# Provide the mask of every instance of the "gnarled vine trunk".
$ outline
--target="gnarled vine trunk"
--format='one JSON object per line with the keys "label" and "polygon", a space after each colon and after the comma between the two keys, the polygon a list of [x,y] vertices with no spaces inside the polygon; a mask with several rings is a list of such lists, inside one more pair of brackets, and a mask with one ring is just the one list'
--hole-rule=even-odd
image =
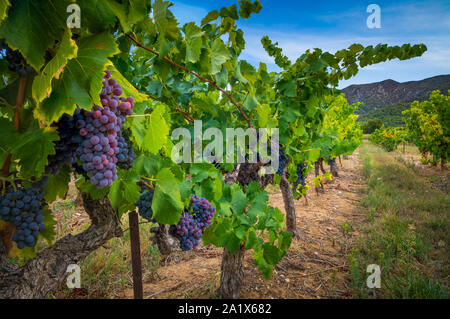
{"label": "gnarled vine trunk", "polygon": [[[218,290],[218,294],[225,299],[235,299],[239,298],[239,294],[244,275],[243,270],[243,263],[245,252],[244,246],[242,246],[233,254],[224,247],[221,266],[221,275],[220,286]],[[242,167],[241,164],[238,164],[233,171],[227,174],[224,178],[225,182],[230,185],[238,180],[239,174]]]}
{"label": "gnarled vine trunk", "polygon": [[179,246],[179,242],[176,237],[169,233],[170,225],[159,224],[159,226],[151,229],[151,232],[156,235],[151,240],[157,245],[159,250],[162,255],[168,255],[177,250]]}
{"label": "gnarled vine trunk", "polygon": [[227,299],[235,299],[239,298],[240,287],[242,283],[244,275],[243,267],[243,263],[245,252],[244,246],[242,246],[233,254],[224,248],[223,252],[221,268],[221,277],[219,290],[219,294],[222,298]]}
{"label": "gnarled vine trunk", "polygon": [[6,252],[1,242],[0,245],[0,268],[1,272],[0,279],[0,298],[45,298],[54,291],[57,287],[63,283],[67,275],[67,267],[71,264],[76,264],[84,260],[90,253],[106,243],[110,239],[114,237],[120,237],[122,233],[116,211],[112,207],[110,202],[107,197],[97,200],[90,198],[89,194],[83,193],[83,205],[91,220],[91,226],[85,231],[74,236],[70,234],[59,240],[53,245],[39,252],[36,257],[27,262],[23,267],[19,267],[9,262],[5,254]]}
{"label": "gnarled vine trunk", "polygon": [[324,170],[323,162],[323,158],[319,158],[318,163],[319,161],[320,167],[321,172],[322,170],[322,174],[326,174],[327,173],[325,169]]}
{"label": "gnarled vine trunk", "polygon": [[283,176],[281,176],[280,187],[282,193],[286,214],[286,225],[287,231],[291,232],[296,237],[296,214],[293,195],[290,186],[290,185],[285,173]]}

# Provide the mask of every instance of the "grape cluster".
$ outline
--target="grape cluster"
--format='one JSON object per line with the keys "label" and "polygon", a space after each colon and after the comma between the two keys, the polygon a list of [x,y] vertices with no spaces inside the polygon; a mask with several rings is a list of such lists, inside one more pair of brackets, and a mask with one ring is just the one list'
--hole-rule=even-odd
{"label": "grape cluster", "polygon": [[295,186],[293,190],[294,192],[298,189],[297,188],[299,185],[306,186],[306,181],[307,175],[304,174],[304,170],[307,166],[309,164],[305,163],[299,163],[297,166],[297,180],[295,184]]}
{"label": "grape cluster", "polygon": [[6,60],[9,64],[9,70],[14,72],[18,72],[20,77],[25,77],[29,74],[36,72],[32,67],[28,65],[19,50],[14,50],[9,47],[4,39],[0,39],[0,52],[5,54]]}
{"label": "grape cluster", "polygon": [[204,198],[200,198],[196,195],[192,195],[190,204],[187,211],[183,213],[177,225],[172,225],[170,231],[180,240],[180,248],[184,251],[190,250],[197,247],[204,230],[210,225],[215,212],[215,207],[213,207],[209,201]]}
{"label": "grape cluster", "polygon": [[336,158],[330,159],[328,156],[327,161],[327,162],[330,167],[335,165],[336,163]]}
{"label": "grape cluster", "polygon": [[284,172],[287,160],[286,154],[285,154],[284,150],[280,149],[279,152],[279,165],[278,169],[276,173],[281,176]]}
{"label": "grape cluster", "polygon": [[175,226],[170,226],[176,228],[176,236],[180,242],[180,247],[183,251],[187,251],[197,247],[200,239],[202,235],[202,230],[199,226],[197,222],[195,221],[194,217],[187,212],[184,212],[180,218],[179,223]]}
{"label": "grape cluster", "polygon": [[90,174],[90,182],[98,188],[110,186],[117,177],[117,170],[116,165],[119,161],[117,155],[120,154],[119,141],[126,115],[131,115],[135,100],[131,97],[119,97],[122,93],[121,85],[117,83],[111,76],[110,72],[106,69],[100,97],[102,106],[95,105],[90,111],[85,111],[77,110],[75,116],[77,117],[76,126],[79,130],[79,135],[82,136],[82,141],[77,150],[77,154],[82,162],[84,170]]}
{"label": "grape cluster", "polygon": [[117,154],[118,163],[117,164],[120,168],[125,169],[127,170],[131,168],[133,163],[136,158],[136,155],[133,148],[132,144],[129,139],[129,135],[128,130],[125,130],[117,137],[119,150],[119,154]]}
{"label": "grape cluster", "polygon": [[44,194],[44,187],[49,177],[45,177],[38,182],[33,183],[30,188],[19,187],[15,190],[13,187],[9,187],[9,189],[4,196],[0,194],[0,217],[5,221],[13,223],[17,230],[11,239],[17,243],[17,248],[22,249],[27,246],[31,247],[35,245],[36,239],[41,231],[45,228],[44,223],[44,218],[42,214],[42,210],[45,205],[43,198]]}
{"label": "grape cluster", "polygon": [[56,124],[60,139],[60,140],[55,143],[55,154],[48,157],[48,164],[45,170],[46,174],[57,174],[62,166],[66,164],[74,164],[77,158],[76,151],[79,145],[82,141],[82,137],[78,134],[78,130],[75,124],[77,120],[82,119],[82,114],[71,116],[64,114]]}
{"label": "grape cluster", "polygon": [[147,220],[151,222],[156,222],[156,221],[152,219],[152,202],[154,193],[154,189],[150,189],[144,188],[140,197],[136,203],[137,208],[138,206],[138,211],[141,216]]}
{"label": "grape cluster", "polygon": [[193,214],[195,222],[199,225],[200,229],[204,230],[209,226],[215,213],[215,209],[209,201],[204,198],[200,198],[195,194],[191,196],[191,202],[188,209],[189,211],[192,209]]}

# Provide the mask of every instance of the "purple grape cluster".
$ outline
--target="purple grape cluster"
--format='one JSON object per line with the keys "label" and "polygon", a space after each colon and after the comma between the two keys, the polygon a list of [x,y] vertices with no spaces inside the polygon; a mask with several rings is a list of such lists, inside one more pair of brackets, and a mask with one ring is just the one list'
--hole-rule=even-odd
{"label": "purple grape cluster", "polygon": [[[84,170],[90,174],[90,182],[98,188],[110,187],[112,182],[117,179],[117,170],[116,165],[119,161],[117,155],[120,155],[119,138],[125,121],[125,117],[132,114],[132,110],[134,106],[134,99],[131,97],[119,97],[122,93],[122,88],[111,76],[110,72],[106,69],[103,83],[103,87],[100,96],[102,106],[95,105],[90,111],[84,111],[78,110],[76,115],[77,117],[76,126],[79,130],[79,134],[83,139],[77,150],[77,154],[82,162]],[[78,118],[81,113],[82,118]]]}
{"label": "purple grape cluster", "polygon": [[304,169],[309,165],[306,163],[299,163],[297,166],[297,180],[293,189],[293,191],[294,193],[297,189],[299,185],[306,186],[306,182],[307,174],[304,173]]}
{"label": "purple grape cluster", "polygon": [[17,243],[17,247],[21,249],[34,246],[37,238],[42,230],[45,228],[44,223],[44,218],[42,214],[42,210],[46,204],[43,199],[44,195],[44,188],[49,177],[45,177],[38,182],[33,183],[30,188],[25,188],[20,186],[15,189],[11,186],[5,194],[0,196],[0,217],[5,221],[13,223],[16,228],[16,231],[11,239]]}
{"label": "purple grape cluster", "polygon": [[59,134],[60,140],[55,143],[55,154],[48,157],[48,164],[45,170],[45,174],[58,174],[61,167],[66,164],[73,164],[77,161],[76,150],[82,141],[82,137],[78,134],[78,130],[75,125],[76,121],[84,118],[81,114],[72,116],[64,114],[56,124],[57,130]]}
{"label": "purple grape cluster", "polygon": [[27,64],[23,56],[19,50],[14,50],[9,47],[4,39],[0,39],[0,58],[3,54],[6,57],[6,61],[9,63],[8,67],[10,71],[17,72],[20,77],[25,77],[36,72],[32,67]]}
{"label": "purple grape cluster", "polygon": [[175,227],[176,227],[176,236],[180,242],[180,247],[183,251],[187,251],[195,248],[198,246],[200,239],[202,235],[202,230],[199,226],[197,222],[195,221],[194,217],[187,212],[182,214],[178,223]]}
{"label": "purple grape cluster", "polygon": [[279,165],[278,169],[276,173],[281,176],[284,172],[287,160],[286,154],[285,154],[284,150],[280,149],[279,152]]}
{"label": "purple grape cluster", "polygon": [[142,190],[141,196],[140,197],[136,203],[137,208],[138,206],[138,211],[141,216],[147,220],[151,222],[156,222],[156,221],[152,219],[152,202],[154,193],[154,189],[149,189],[144,187]]}
{"label": "purple grape cluster", "polygon": [[330,157],[328,157],[327,160],[327,162],[330,167],[336,165],[336,158],[330,159]]}
{"label": "purple grape cluster", "polygon": [[215,213],[215,209],[209,201],[204,198],[200,198],[195,194],[191,196],[191,202],[189,206],[189,211],[192,209],[193,216],[195,221],[199,226],[203,230],[207,228],[210,225]]}
{"label": "purple grape cluster", "polygon": [[190,204],[188,210],[183,213],[177,225],[172,225],[171,230],[180,241],[180,248],[184,251],[190,250],[197,247],[204,230],[210,225],[215,212],[215,207],[212,206],[211,203],[204,198],[200,198],[196,195],[192,195]]}
{"label": "purple grape cluster", "polygon": [[127,130],[123,130],[121,135],[117,136],[119,150],[119,154],[117,154],[118,163],[117,164],[120,168],[125,169],[127,170],[131,168],[136,157],[132,144],[129,139],[129,134]]}

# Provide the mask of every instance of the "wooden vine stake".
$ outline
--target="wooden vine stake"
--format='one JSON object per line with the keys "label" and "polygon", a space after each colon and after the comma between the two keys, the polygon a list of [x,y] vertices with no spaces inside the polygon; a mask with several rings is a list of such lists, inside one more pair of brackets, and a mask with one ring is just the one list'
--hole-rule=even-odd
{"label": "wooden vine stake", "polygon": [[139,228],[138,215],[135,210],[129,213],[130,242],[131,246],[132,267],[133,281],[134,299],[143,299],[142,269],[141,257],[140,246],[140,241]]}

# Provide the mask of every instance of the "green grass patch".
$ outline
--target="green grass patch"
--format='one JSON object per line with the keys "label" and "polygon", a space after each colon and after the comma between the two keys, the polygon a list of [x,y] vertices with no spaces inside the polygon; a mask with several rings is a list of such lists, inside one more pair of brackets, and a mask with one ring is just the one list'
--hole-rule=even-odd
{"label": "green grass patch", "polygon": [[[449,298],[449,263],[448,263],[450,236],[449,214],[450,210],[450,197],[438,190],[432,188],[429,178],[417,173],[416,169],[395,158],[396,154],[386,152],[365,141],[360,149],[359,156],[363,163],[363,173],[367,180],[368,187],[367,194],[361,202],[367,214],[368,222],[361,230],[363,234],[358,240],[357,247],[348,256],[350,268],[350,284],[353,289],[354,297],[361,298]],[[368,275],[365,270],[369,264],[378,264],[381,268],[381,289],[367,289],[366,279]]]}

